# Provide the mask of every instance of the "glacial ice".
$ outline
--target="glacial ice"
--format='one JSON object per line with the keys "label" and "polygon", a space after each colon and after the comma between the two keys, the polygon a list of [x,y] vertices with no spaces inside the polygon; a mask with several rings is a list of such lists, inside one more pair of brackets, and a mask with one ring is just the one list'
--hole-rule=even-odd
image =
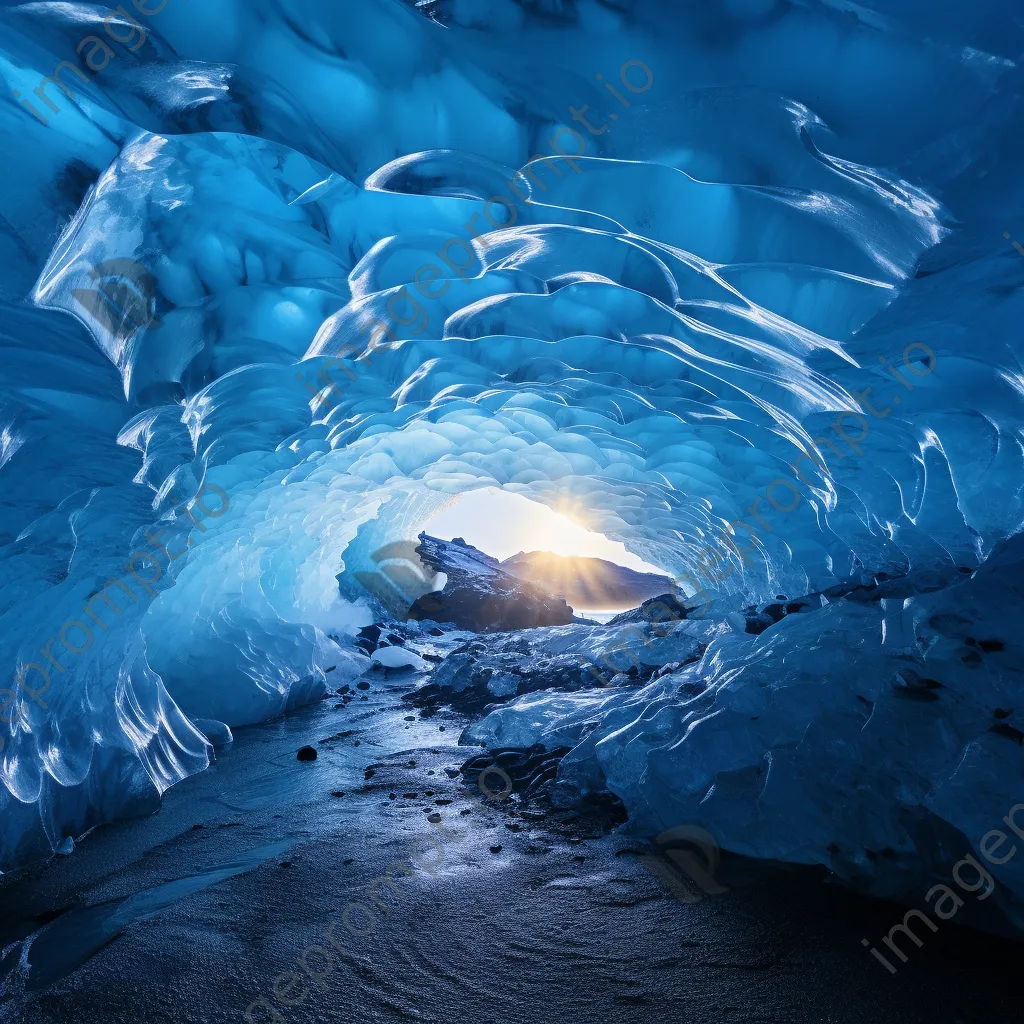
{"label": "glacial ice", "polygon": [[[697,4],[649,0],[246,0],[134,0],[120,8],[45,2],[0,7],[3,161],[0,194],[0,652],[11,676],[0,692],[0,869],[49,853],[100,822],[154,808],[167,787],[208,765],[213,751],[201,724],[251,725],[313,700],[369,664],[350,638],[381,609],[356,579],[386,542],[410,539],[454,494],[495,485],[551,505],[569,503],[582,521],[677,577],[714,634],[701,660],[641,687],[524,695],[472,727],[477,739],[574,745],[560,782],[577,791],[604,786],[621,796],[638,828],[698,822],[737,852],[824,865],[871,892],[906,892],[1000,820],[1021,795],[1018,571],[1024,471],[1019,329],[1024,306],[1021,72],[1024,28],[1010,0],[928,5],[914,0],[730,0]],[[843,587],[874,589],[877,601],[840,598],[753,636],[726,627],[746,606]],[[1024,893],[1019,864],[998,868],[1002,901]],[[616,80],[629,62],[654,78],[642,93]],[[698,697],[678,692],[689,677],[709,685]]]}
{"label": "glacial ice", "polygon": [[[747,855],[828,867],[837,877],[879,896],[921,904],[928,884],[949,876],[949,866],[992,830],[1001,828],[1012,807],[1018,831],[1024,828],[1024,770],[1020,750],[1024,734],[1016,725],[1024,651],[1017,627],[1024,610],[1024,537],[1001,542],[975,574],[930,593],[838,601],[812,613],[790,615],[759,636],[689,621],[672,628],[702,634],[709,644],[699,661],[651,679],[643,688],[526,694],[494,710],[467,729],[462,741],[489,747],[573,747],[560,766],[561,800],[610,791],[622,798],[639,833],[653,835],[682,822],[707,828],[724,848]],[[997,869],[991,908],[1000,907],[1005,923],[1024,929],[1024,864],[1011,858]],[[622,637],[623,646],[643,653],[644,638]],[[990,908],[989,927],[996,927],[998,913]]]}

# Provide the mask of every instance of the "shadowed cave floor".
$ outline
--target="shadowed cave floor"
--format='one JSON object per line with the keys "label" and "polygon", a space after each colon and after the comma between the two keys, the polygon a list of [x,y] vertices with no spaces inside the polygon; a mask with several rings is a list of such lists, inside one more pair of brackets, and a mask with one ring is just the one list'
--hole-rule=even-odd
{"label": "shadowed cave floor", "polygon": [[[254,1007],[251,1020],[505,1024],[520,1021],[736,1022],[966,1024],[1015,1019],[1020,1006],[1018,945],[960,928],[929,932],[894,978],[869,956],[859,940],[883,936],[904,912],[827,885],[809,874],[726,863],[729,892],[686,905],[675,900],[629,851],[639,847],[629,836],[602,833],[584,820],[572,831],[470,800],[458,780],[444,774],[475,752],[455,745],[465,720],[451,714],[423,718],[400,701],[414,677],[375,675],[367,697],[338,710],[335,699],[264,726],[241,730],[211,769],[172,788],[157,815],[96,830],[73,855],[0,878],[0,944],[8,947],[0,971],[0,1020],[29,1024],[211,1024],[245,1020],[245,1009],[263,996],[281,1016]],[[323,982],[283,989],[298,1005],[275,1002],[272,983],[310,946],[325,945],[324,932],[392,861],[408,862],[412,842],[437,836],[441,827],[444,859],[433,874],[419,869],[378,891],[382,909],[374,933],[355,938],[336,926],[350,953]],[[22,940],[32,935],[28,992],[23,991]],[[316,763],[299,763],[295,751],[306,742],[320,746]],[[367,919],[354,911],[349,919],[356,931],[368,930]],[[313,952],[306,961],[317,974],[326,970]],[[434,863],[425,844],[420,864]]]}

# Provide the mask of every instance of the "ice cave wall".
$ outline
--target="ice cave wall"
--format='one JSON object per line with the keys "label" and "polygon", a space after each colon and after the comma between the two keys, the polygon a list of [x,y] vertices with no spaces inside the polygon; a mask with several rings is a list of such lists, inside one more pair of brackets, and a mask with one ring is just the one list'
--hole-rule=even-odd
{"label": "ice cave wall", "polygon": [[[543,501],[572,500],[591,525],[677,575],[719,615],[780,592],[802,594],[848,578],[909,577],[920,590],[947,585],[1020,528],[1022,461],[1018,330],[1024,263],[1011,241],[1022,236],[1020,61],[1024,32],[1009,4],[772,2],[444,2],[285,0],[208,4],[139,0],[113,11],[93,4],[5,4],[0,12],[3,144],[0,423],[0,650],[11,675],[3,700],[0,865],[16,864],[117,815],[153,806],[166,786],[207,764],[209,745],[183,715],[240,725],[268,718],[320,694],[333,641],[367,618],[366,606],[340,597],[334,575],[366,560],[370,534],[409,533],[452,493],[494,483]],[[873,624],[844,640],[852,661]]]}

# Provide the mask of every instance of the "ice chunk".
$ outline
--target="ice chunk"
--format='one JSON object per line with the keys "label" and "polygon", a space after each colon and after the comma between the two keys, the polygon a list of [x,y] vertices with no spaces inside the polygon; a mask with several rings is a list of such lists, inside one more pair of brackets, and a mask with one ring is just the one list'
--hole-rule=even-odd
{"label": "ice chunk", "polygon": [[217,748],[229,745],[233,742],[233,736],[229,727],[225,723],[207,719],[192,719],[192,723],[207,739],[213,747]]}
{"label": "ice chunk", "polygon": [[424,671],[429,667],[427,662],[414,652],[398,646],[387,646],[376,650],[371,657],[372,662],[388,668],[411,668],[417,671]]}

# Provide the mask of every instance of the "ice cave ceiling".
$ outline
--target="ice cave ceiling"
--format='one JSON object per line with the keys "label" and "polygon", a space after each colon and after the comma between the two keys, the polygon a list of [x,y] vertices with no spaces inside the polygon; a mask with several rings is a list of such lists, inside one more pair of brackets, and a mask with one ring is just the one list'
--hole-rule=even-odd
{"label": "ice cave ceiling", "polygon": [[[4,4],[0,12],[2,179],[0,194],[0,651],[12,681],[1,691],[0,866],[11,866],[117,815],[150,808],[169,785],[206,765],[210,747],[188,716],[239,725],[263,721],[322,694],[329,640],[370,619],[351,578],[383,541],[411,535],[456,493],[493,484],[548,504],[569,501],[590,526],[676,576],[717,616],[772,598],[891,578],[913,621],[938,631],[929,641],[876,606],[847,613],[708,665],[726,676],[796,671],[805,687],[854,662],[872,687],[911,646],[942,647],[935,615],[994,615],[983,595],[1007,587],[1002,610],[1018,608],[1012,540],[1022,523],[1024,384],[1018,351],[1024,280],[1021,97],[1024,26],[996,2],[750,0],[665,4],[651,0],[522,0],[330,3],[325,0],[139,0],[116,9],[73,3]],[[598,757],[615,792],[633,792],[641,761],[672,790],[671,742],[689,728],[683,712],[619,707],[616,728],[642,723],[625,753]],[[722,717],[697,737],[703,766],[682,789],[704,792],[745,742],[762,756],[786,730],[760,737]],[[964,834],[971,827],[940,788],[983,725],[929,747],[930,811]],[[777,827],[736,821],[723,842],[798,859],[825,845],[831,827],[787,847]],[[819,698],[796,690],[787,725],[796,746],[814,730],[799,712]],[[1019,758],[992,784],[998,811],[1021,775]],[[827,633],[829,656],[793,665]],[[634,813],[651,814],[651,792],[634,792]],[[961,579],[971,599],[940,596]]]}

